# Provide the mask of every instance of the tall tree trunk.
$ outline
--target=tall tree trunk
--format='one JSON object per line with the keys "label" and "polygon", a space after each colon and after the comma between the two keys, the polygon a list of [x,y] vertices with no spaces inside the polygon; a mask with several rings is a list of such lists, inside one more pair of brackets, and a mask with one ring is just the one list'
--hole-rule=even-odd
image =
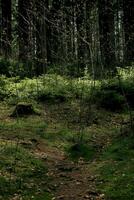
{"label": "tall tree trunk", "polygon": [[134,61],[134,1],[132,0],[124,0],[123,2],[124,18],[124,26],[125,42],[125,63],[128,64],[129,64]]}
{"label": "tall tree trunk", "polygon": [[86,53],[85,51],[86,57],[86,65],[91,72],[92,70],[92,74],[94,77],[95,73],[95,68],[97,56],[96,52],[95,52],[97,44],[98,44],[97,32],[96,27],[98,22],[97,17],[97,15],[95,11],[97,9],[96,2],[92,1],[87,1],[86,4],[86,22],[85,20],[86,28],[86,36],[85,38],[87,43],[86,48]]}
{"label": "tall tree trunk", "polygon": [[23,0],[19,0],[18,3],[18,32],[19,48],[19,60],[25,62],[29,60],[30,60],[30,53],[31,47],[30,34],[30,30],[31,24],[30,26],[31,20],[31,0],[27,1]]}
{"label": "tall tree trunk", "polygon": [[113,0],[98,0],[98,4],[99,20],[99,24],[100,38],[100,42],[101,58],[104,69],[109,70],[115,70],[115,47],[114,30],[114,15],[113,4]]}
{"label": "tall tree trunk", "polygon": [[61,30],[60,24],[61,20],[61,9],[62,1],[58,0],[53,0],[52,3],[51,9],[50,12],[50,28],[51,36],[50,40],[51,54],[51,62],[55,64],[60,63],[60,62],[62,59],[61,55],[59,55],[59,50],[61,46],[61,40],[60,42],[61,36],[60,38]]}
{"label": "tall tree trunk", "polygon": [[74,57],[73,54],[72,42],[71,38],[72,34],[71,35],[72,31],[72,25],[73,19],[72,21],[73,17],[72,17],[73,15],[72,4],[71,0],[65,1],[67,0],[64,0],[63,11],[64,19],[63,34],[63,42],[62,46],[65,58],[65,61],[69,63],[72,58],[72,62]]}
{"label": "tall tree trunk", "polygon": [[76,9],[76,17],[77,33],[77,39],[78,55],[78,74],[83,71],[84,71],[84,65],[85,63],[84,64],[85,52],[85,46],[86,46],[83,40],[85,39],[86,28],[84,22],[85,24],[85,8],[84,4],[85,5],[83,1],[77,0],[76,5],[77,6]]}
{"label": "tall tree trunk", "polygon": [[2,16],[2,26],[1,41],[1,47],[2,55],[6,57],[9,57],[11,53],[11,0],[1,0]]}
{"label": "tall tree trunk", "polygon": [[115,45],[116,61],[118,66],[121,66],[123,64],[124,50],[124,36],[123,21],[123,4],[122,6],[123,0],[116,0],[115,3]]}
{"label": "tall tree trunk", "polygon": [[38,65],[36,71],[37,71],[37,75],[44,73],[46,73],[47,63],[47,42],[46,38],[47,32],[47,27],[46,20],[47,18],[48,2],[47,0],[42,0],[40,1],[36,1],[36,14],[37,12],[36,27],[36,57]]}

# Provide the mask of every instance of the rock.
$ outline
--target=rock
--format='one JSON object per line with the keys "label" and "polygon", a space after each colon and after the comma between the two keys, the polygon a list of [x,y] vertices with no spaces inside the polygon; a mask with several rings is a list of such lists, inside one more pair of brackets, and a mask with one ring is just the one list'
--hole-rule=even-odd
{"label": "rock", "polygon": [[89,195],[85,195],[84,198],[86,199],[90,199],[90,196]]}
{"label": "rock", "polygon": [[19,117],[31,115],[33,114],[37,114],[34,110],[33,106],[31,105],[33,104],[27,103],[18,103],[13,111],[13,113],[9,116],[12,117]]}
{"label": "rock", "polygon": [[62,196],[58,196],[57,199],[57,200],[60,199],[58,200],[63,199],[64,199],[64,195],[60,195]]}

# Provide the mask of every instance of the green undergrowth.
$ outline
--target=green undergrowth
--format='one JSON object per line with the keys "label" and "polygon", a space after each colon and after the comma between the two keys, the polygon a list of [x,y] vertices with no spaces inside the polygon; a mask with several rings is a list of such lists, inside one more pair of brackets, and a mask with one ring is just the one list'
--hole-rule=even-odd
{"label": "green undergrowth", "polygon": [[[0,122],[0,137],[4,139],[19,140],[29,141],[29,142],[33,140],[40,141],[47,141],[48,144],[54,146],[56,145],[57,147],[64,148],[64,146],[68,145],[68,143],[71,143],[77,140],[76,135],[78,134],[75,132],[63,126],[65,125],[61,123],[53,124],[43,121],[45,119],[34,116],[27,118],[20,118],[20,119],[7,122]],[[29,145],[29,148],[33,148],[34,145],[30,144],[32,145]]]}
{"label": "green undergrowth", "polygon": [[96,154],[96,149],[90,144],[76,143],[78,144],[75,144],[71,146],[68,148],[66,148],[66,152],[67,152],[70,159],[74,161],[77,161],[82,158],[83,159],[86,161],[89,161],[94,159]]}
{"label": "green undergrowth", "polygon": [[30,117],[28,118],[21,118],[17,120],[15,119],[12,121],[4,122],[0,122],[0,131],[1,137],[6,138],[13,138],[24,139],[28,139],[37,138],[35,139],[43,138],[46,131],[47,125],[47,123],[42,121],[39,117]]}
{"label": "green undergrowth", "polygon": [[44,199],[49,200],[51,199],[51,195],[47,192],[47,187],[45,183],[49,181],[47,175],[47,169],[42,161],[36,158],[26,150],[19,146],[20,145],[15,142],[7,141],[4,141],[4,140],[0,142],[0,199],[4,199],[7,200],[13,198],[28,200],[33,199],[43,200]]}
{"label": "green undergrowth", "polygon": [[[67,100],[71,98],[79,98],[82,94],[85,96],[89,95],[89,92],[92,85],[92,80],[84,79],[70,79],[66,77],[58,75],[52,74],[48,74],[48,75],[37,77],[39,78],[31,78],[33,79],[27,78],[18,80],[18,77],[14,78],[6,78],[5,76],[1,76],[0,81],[1,85],[0,86],[0,96],[1,100],[5,100],[11,103],[14,103],[18,101],[24,101],[35,100],[43,102],[49,101],[55,101],[62,102]],[[96,83],[97,85],[97,80]]]}
{"label": "green undergrowth", "polygon": [[58,129],[56,130],[52,129],[54,130],[49,130],[48,128],[47,132],[43,135],[43,138],[52,143],[56,142],[56,141],[60,143],[64,143],[63,144],[67,142],[72,142],[74,139],[76,133],[75,133],[72,131],[66,128],[63,128],[62,125],[58,131]]}
{"label": "green undergrowth", "polygon": [[94,80],[87,74],[80,78],[72,78],[55,74],[48,74],[37,77],[21,79],[17,77],[8,78],[4,76],[0,76],[0,100],[4,100],[11,104],[15,104],[21,101],[28,102],[35,101],[39,102],[60,103],[69,101],[73,99],[82,99],[86,102],[90,102],[98,104],[99,107],[102,107],[108,110],[115,111],[121,111],[126,108],[127,102],[131,108],[134,108],[134,72],[133,67],[129,68],[123,69],[119,68],[118,73],[115,77],[99,80]]}
{"label": "green undergrowth", "polygon": [[132,109],[134,109],[134,76],[126,79],[125,79],[122,77],[119,78],[117,77],[110,79],[106,80],[102,80],[100,88],[96,88],[94,91],[92,99],[98,106],[98,107],[102,107],[106,109],[107,110],[117,112],[119,111],[120,112],[127,110],[129,106]]}
{"label": "green undergrowth", "polygon": [[127,137],[119,137],[113,140],[112,144],[107,147],[104,151],[99,164],[98,163],[98,168],[97,170],[100,176],[101,182],[101,184],[98,184],[98,188],[102,191],[101,192],[105,194],[107,200],[117,200],[115,199],[121,200],[129,200],[133,199],[134,195],[134,148],[134,144],[133,142],[134,138],[129,136]]}

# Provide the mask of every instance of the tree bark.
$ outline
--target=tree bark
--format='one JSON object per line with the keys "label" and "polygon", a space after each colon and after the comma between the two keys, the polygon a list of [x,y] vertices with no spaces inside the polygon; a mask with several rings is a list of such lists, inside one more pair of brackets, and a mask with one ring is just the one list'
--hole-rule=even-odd
{"label": "tree bark", "polygon": [[100,45],[101,55],[101,59],[104,69],[109,70],[115,70],[115,45],[114,28],[114,15],[113,4],[113,0],[98,0],[98,6],[99,18],[99,22],[100,40]]}
{"label": "tree bark", "polygon": [[47,38],[46,40],[47,32],[47,25],[46,21],[47,19],[48,1],[46,0],[42,0],[40,1],[36,1],[36,11],[37,15],[36,24],[36,55],[37,63],[38,65],[36,69],[37,75],[39,75],[43,73],[46,73],[47,67]]}
{"label": "tree bark", "polygon": [[30,39],[31,39],[30,33],[31,29],[31,20],[32,22],[31,16],[32,8],[31,10],[32,2],[32,1],[19,0],[18,3],[18,36],[19,52],[19,60],[23,62],[29,61],[31,58],[31,43]]}
{"label": "tree bark", "polygon": [[124,52],[125,54],[124,59],[126,64],[131,64],[131,62],[134,62],[134,1],[132,0],[124,0],[123,3],[124,17],[123,22],[124,20],[124,27],[125,43],[125,48]]}
{"label": "tree bark", "polygon": [[2,26],[1,41],[1,52],[3,56],[7,58],[8,57],[11,55],[11,0],[1,0],[2,17]]}

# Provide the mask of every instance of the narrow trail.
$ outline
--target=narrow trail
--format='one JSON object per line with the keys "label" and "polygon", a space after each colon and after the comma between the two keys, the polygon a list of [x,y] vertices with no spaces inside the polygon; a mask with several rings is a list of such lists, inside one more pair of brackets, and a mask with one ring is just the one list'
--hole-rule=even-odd
{"label": "narrow trail", "polygon": [[96,178],[95,176],[91,174],[90,167],[91,163],[87,163],[82,160],[82,159],[77,162],[73,162],[68,159],[64,154],[65,153],[56,148],[52,147],[39,143],[34,153],[37,157],[39,157],[44,160],[45,164],[48,168],[48,174],[47,174],[50,179],[50,182],[48,187],[49,192],[50,192],[55,196],[51,199],[54,200],[82,200],[86,199],[93,200],[103,200],[105,199],[103,194],[99,194],[96,190],[95,183],[96,185]]}

